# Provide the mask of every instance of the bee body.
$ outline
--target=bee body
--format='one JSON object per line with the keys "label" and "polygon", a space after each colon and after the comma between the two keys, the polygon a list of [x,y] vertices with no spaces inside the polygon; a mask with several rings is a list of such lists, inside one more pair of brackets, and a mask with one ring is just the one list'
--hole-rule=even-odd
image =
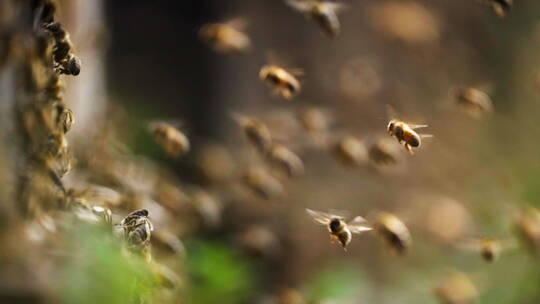
{"label": "bee body", "polygon": [[163,122],[159,122],[157,123],[151,124],[150,128],[153,134],[155,140],[163,149],[170,157],[179,157],[190,151],[190,144],[189,140],[186,135],[177,129],[173,126],[167,123]]}
{"label": "bee body", "polygon": [[290,72],[281,67],[274,65],[266,65],[261,68],[259,75],[260,79],[265,82],[270,86],[274,88],[275,91],[285,99],[290,100],[301,91],[301,85],[298,79]]}
{"label": "bee body", "polygon": [[335,9],[331,3],[322,2],[318,2],[313,5],[312,16],[314,19],[321,27],[330,37],[334,37],[338,36],[341,30],[341,26]]}
{"label": "bee body", "polygon": [[413,154],[412,148],[419,148],[421,145],[421,139],[422,135],[418,134],[414,129],[419,128],[426,127],[426,125],[417,125],[413,126],[401,121],[393,119],[388,123],[387,130],[389,134],[397,139],[400,144],[404,144],[405,148],[412,154]]}
{"label": "bee body", "polygon": [[353,219],[348,223],[345,222],[343,217],[327,213],[306,209],[307,213],[318,223],[326,226],[329,232],[332,242],[338,241],[344,250],[346,250],[352,239],[352,234],[354,233],[359,234],[365,231],[371,230],[371,228],[367,226],[365,219],[359,216],[358,216]]}
{"label": "bee body", "polygon": [[352,239],[352,234],[350,230],[348,229],[346,224],[343,220],[336,218],[331,220],[331,221],[328,225],[328,229],[331,234],[332,239],[333,239],[337,240],[344,249],[346,249]]}
{"label": "bee body", "polygon": [[227,53],[242,53],[247,51],[251,46],[250,38],[243,32],[235,27],[233,21],[228,23],[212,23],[204,25],[199,32],[200,37],[218,52]]}
{"label": "bee body", "polygon": [[408,229],[402,221],[394,215],[389,213],[384,212],[380,212],[377,216],[374,226],[375,230],[379,235],[384,242],[392,249],[399,254],[405,254],[411,246],[412,241],[410,233]]}

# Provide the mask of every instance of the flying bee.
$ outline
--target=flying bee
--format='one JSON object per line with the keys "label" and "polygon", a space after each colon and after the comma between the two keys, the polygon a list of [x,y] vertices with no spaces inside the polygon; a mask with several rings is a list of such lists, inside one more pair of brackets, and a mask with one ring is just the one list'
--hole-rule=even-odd
{"label": "flying bee", "polygon": [[216,51],[224,53],[242,53],[247,51],[251,46],[251,40],[242,30],[246,27],[246,22],[241,19],[235,19],[225,23],[210,23],[205,25],[200,29],[199,34],[202,40],[209,44]]}
{"label": "flying bee", "polygon": [[72,75],[77,76],[80,72],[81,66],[81,62],[79,58],[72,53],[73,46],[71,41],[67,32],[60,23],[56,22],[51,22],[43,25],[44,29],[50,33],[55,40],[55,44],[53,50],[53,56],[55,63],[55,71],[60,74]]}
{"label": "flying bee", "polygon": [[395,215],[385,212],[379,212],[375,217],[374,224],[374,228],[377,233],[384,242],[397,253],[402,255],[406,253],[410,247],[412,242],[412,239],[409,231],[405,224],[397,217]]}
{"label": "flying bee", "polygon": [[397,139],[399,143],[404,145],[404,146],[410,154],[414,154],[412,148],[419,148],[421,145],[421,138],[433,137],[432,135],[424,134],[420,134],[415,131],[416,129],[423,128],[427,127],[427,125],[417,125],[409,124],[399,120],[393,119],[388,122],[387,130],[389,134]]}
{"label": "flying bee", "polygon": [[272,164],[284,171],[288,177],[295,177],[304,174],[304,165],[302,159],[297,155],[286,147],[280,144],[274,144],[270,150],[268,156],[268,158]]}
{"label": "flying bee", "polygon": [[493,10],[498,17],[503,18],[511,11],[513,4],[513,0],[483,0],[484,3],[491,6]]}
{"label": "flying bee", "polygon": [[153,230],[153,226],[149,219],[149,215],[148,210],[144,209],[140,209],[142,210],[137,210],[129,214],[123,219],[118,227],[123,228],[123,235],[130,249],[143,253],[148,260],[150,259],[149,248],[151,233]]}
{"label": "flying bee", "polygon": [[295,95],[299,94],[301,90],[301,86],[300,82],[297,77],[302,75],[301,71],[295,70],[291,70],[289,71],[283,68],[276,65],[264,65],[261,69],[259,74],[259,78],[273,88],[275,92],[285,99],[288,100],[292,99]]}
{"label": "flying bee", "polygon": [[331,237],[332,242],[338,241],[346,252],[347,247],[351,241],[353,233],[358,234],[363,233],[361,232],[372,230],[372,228],[367,226],[367,221],[363,217],[359,216],[353,218],[350,222],[346,223],[343,216],[340,216],[328,213],[316,211],[310,209],[306,209],[307,213],[319,224],[326,225]]}
{"label": "flying bee", "polygon": [[254,166],[248,168],[242,177],[244,184],[256,194],[261,197],[265,199],[269,199],[279,197],[283,197],[285,193],[284,187],[279,180],[269,173],[262,167]]}
{"label": "flying bee", "polygon": [[367,161],[368,157],[368,153],[366,147],[361,141],[356,138],[352,136],[346,136],[339,140],[336,144],[333,149],[333,153],[337,159],[346,165],[351,166],[358,166]]}
{"label": "flying bee", "polygon": [[346,7],[339,3],[329,1],[313,0],[286,0],[287,4],[296,10],[315,20],[328,36],[329,35],[332,39],[338,36],[341,30],[340,22],[338,18],[337,13]]}
{"label": "flying bee", "polygon": [[477,89],[470,87],[465,87],[457,90],[456,94],[456,98],[457,104],[461,106],[472,116],[479,119],[482,115],[490,113],[493,111],[493,103],[489,95]]}
{"label": "flying bee", "polygon": [[155,142],[160,145],[167,155],[174,158],[179,157],[187,153],[190,149],[190,144],[189,140],[186,135],[172,125],[168,123],[164,122],[156,122],[149,125],[154,137]]}
{"label": "flying bee", "polygon": [[394,165],[398,163],[400,159],[401,148],[390,138],[384,137],[386,138],[379,138],[370,146],[368,154],[370,159],[374,164],[379,165]]}
{"label": "flying bee", "polygon": [[487,262],[493,262],[497,260],[503,250],[509,249],[515,246],[514,242],[507,240],[501,240],[490,238],[483,238],[481,239],[468,241],[459,245],[462,249],[475,251],[480,253],[480,256]]}
{"label": "flying bee", "polygon": [[530,207],[524,211],[518,219],[515,226],[519,237],[524,247],[532,254],[536,256],[540,251],[540,212],[537,208]]}
{"label": "flying bee", "polygon": [[265,123],[255,118],[247,117],[235,114],[233,114],[233,118],[239,123],[246,137],[250,143],[254,146],[262,153],[266,153],[271,148],[272,144],[272,137],[270,131]]}
{"label": "flying bee", "polygon": [[476,287],[470,278],[466,275],[460,272],[456,272],[445,277],[439,285],[435,287],[435,293],[441,302],[445,304],[467,304],[474,303],[478,297],[479,293]]}

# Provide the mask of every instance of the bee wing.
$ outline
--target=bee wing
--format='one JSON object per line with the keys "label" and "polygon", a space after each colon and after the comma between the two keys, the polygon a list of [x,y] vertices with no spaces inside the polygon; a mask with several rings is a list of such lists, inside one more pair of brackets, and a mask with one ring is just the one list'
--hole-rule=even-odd
{"label": "bee wing", "polygon": [[470,239],[468,240],[464,240],[460,242],[459,242],[452,247],[454,247],[459,250],[468,251],[479,251],[482,243],[482,240],[474,239]]}
{"label": "bee wing", "polygon": [[431,134],[420,134],[420,137],[423,138],[432,138],[435,136]]}
{"label": "bee wing", "polygon": [[354,233],[358,234],[362,232],[372,230],[372,228],[367,225],[367,220],[360,216],[357,216],[351,220],[347,225],[347,226],[352,233]]}
{"label": "bee wing", "polygon": [[306,211],[317,223],[321,224],[326,225],[330,222],[332,218],[338,218],[342,219],[342,217],[336,216],[329,213],[322,212],[309,209],[306,209]]}
{"label": "bee wing", "polygon": [[396,119],[397,117],[397,113],[394,107],[388,104],[386,104],[385,107],[386,114],[388,119]]}
{"label": "bee wing", "polygon": [[313,6],[311,2],[310,1],[300,0],[285,0],[285,3],[292,8],[300,12],[305,13],[309,12],[312,8]]}
{"label": "bee wing", "polygon": [[412,129],[416,129],[425,128],[429,126],[425,124],[422,125],[414,124],[409,124],[409,125]]}
{"label": "bee wing", "polygon": [[337,13],[338,13],[348,8],[348,5],[342,3],[332,2],[328,2],[327,5],[333,10]]}

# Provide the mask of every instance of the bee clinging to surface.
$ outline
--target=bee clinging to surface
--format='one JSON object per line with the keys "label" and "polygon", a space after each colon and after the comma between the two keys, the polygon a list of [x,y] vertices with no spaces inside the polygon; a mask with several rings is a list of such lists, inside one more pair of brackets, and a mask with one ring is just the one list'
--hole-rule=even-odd
{"label": "bee clinging to surface", "polygon": [[432,137],[432,135],[424,134],[420,134],[415,131],[415,129],[424,128],[428,125],[415,125],[406,123],[397,119],[393,119],[388,122],[387,130],[389,134],[397,139],[400,144],[403,144],[406,149],[412,154],[414,154],[411,148],[419,148],[421,145],[421,138],[426,137]]}
{"label": "bee clinging to surface", "polygon": [[246,22],[242,19],[235,19],[225,23],[210,23],[203,26],[198,33],[201,39],[207,43],[218,52],[227,53],[242,53],[248,50],[251,46],[251,40],[242,30],[246,27]]}
{"label": "bee clinging to surface", "polygon": [[299,80],[295,77],[303,74],[298,71],[289,71],[283,68],[276,65],[266,65],[261,68],[259,75],[260,79],[265,82],[274,89],[274,91],[280,95],[283,99],[290,100],[301,91],[301,85]]}
{"label": "bee clinging to surface", "polygon": [[161,122],[156,123],[151,123],[150,128],[153,134],[155,140],[163,149],[169,156],[174,157],[178,157],[183,155],[190,150],[190,144],[189,140],[186,135],[169,123]]}
{"label": "bee clinging to surface", "polygon": [[494,12],[495,12],[498,17],[503,18],[509,13],[512,8],[513,4],[513,0],[483,0],[484,3],[491,6]]}
{"label": "bee clinging to surface", "polygon": [[362,232],[371,230],[373,229],[367,226],[367,221],[360,216],[355,217],[348,223],[344,221],[344,217],[323,212],[315,211],[310,209],[306,209],[307,213],[318,223],[327,226],[332,241],[338,241],[345,251],[351,241],[353,233],[358,234],[362,233]]}
{"label": "bee clinging to surface", "polygon": [[412,239],[409,231],[405,224],[397,217],[392,214],[384,212],[379,212],[376,216],[374,225],[374,229],[384,242],[386,242],[388,246],[394,250],[399,254],[405,254],[410,247],[412,242]]}
{"label": "bee clinging to surface", "polygon": [[314,19],[325,32],[327,34],[332,38],[334,38],[339,35],[341,28],[340,22],[338,18],[337,13],[345,7],[343,4],[330,1],[314,0],[286,0],[287,4],[296,10],[304,14],[308,17]]}
{"label": "bee clinging to surface", "polygon": [[148,248],[150,243],[151,232],[153,231],[153,226],[149,219],[149,212],[145,209],[140,209],[142,210],[137,210],[129,214],[123,219],[118,227],[122,228],[123,230],[124,239],[126,240],[130,248],[135,249],[144,253],[148,252]]}
{"label": "bee clinging to surface", "polygon": [[56,22],[52,22],[43,25],[44,29],[48,31],[51,34],[55,41],[55,44],[53,50],[53,56],[55,63],[55,70],[60,74],[73,75],[75,76],[79,74],[81,69],[81,62],[79,58],[72,53],[73,46],[71,41],[67,32],[60,23]]}

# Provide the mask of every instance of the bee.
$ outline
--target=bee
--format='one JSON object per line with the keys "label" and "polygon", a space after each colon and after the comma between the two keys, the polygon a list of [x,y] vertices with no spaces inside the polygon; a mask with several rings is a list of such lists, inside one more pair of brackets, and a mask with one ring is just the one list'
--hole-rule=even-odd
{"label": "bee", "polygon": [[209,44],[216,51],[224,53],[243,53],[250,49],[251,43],[249,36],[242,31],[246,24],[245,20],[239,19],[235,19],[225,23],[210,23],[205,25],[200,29],[199,34],[202,40]]}
{"label": "bee", "polygon": [[401,255],[405,254],[411,246],[412,240],[409,230],[406,226],[399,218],[392,214],[385,212],[379,212],[375,217],[374,223],[373,227],[381,239],[391,248],[397,253]]}
{"label": "bee", "polygon": [[338,36],[341,30],[340,22],[338,18],[337,13],[346,7],[339,3],[329,1],[315,0],[287,0],[286,3],[293,8],[309,17],[314,19],[329,37],[334,38]]}
{"label": "bee", "polygon": [[269,199],[284,196],[285,191],[283,186],[278,179],[277,179],[269,173],[262,167],[254,166],[247,169],[242,178],[244,184],[256,194],[265,199]]}
{"label": "bee", "polygon": [[370,146],[368,154],[370,159],[374,164],[379,165],[393,165],[397,164],[400,160],[400,147],[390,138],[379,138]]}
{"label": "bee", "polygon": [[421,138],[428,137],[432,137],[432,135],[424,134],[419,134],[414,130],[427,127],[427,125],[412,125],[396,119],[389,120],[387,127],[387,131],[389,134],[397,139],[399,143],[404,145],[404,146],[410,154],[414,154],[412,148],[419,148],[421,145]]}
{"label": "bee", "polygon": [[270,150],[268,156],[270,162],[280,169],[285,172],[288,177],[295,177],[304,174],[304,165],[302,159],[297,155],[293,152],[284,146],[280,144],[274,144]]}
{"label": "bee", "polygon": [[301,71],[295,70],[288,71],[284,68],[280,67],[276,65],[264,65],[261,69],[259,74],[259,78],[273,88],[275,92],[285,99],[288,100],[292,99],[295,95],[299,94],[301,90],[301,86],[300,82],[296,76],[302,75]]}
{"label": "bee", "polygon": [[502,251],[514,247],[514,243],[512,241],[508,240],[505,241],[492,238],[484,238],[477,240],[473,240],[460,244],[460,248],[468,250],[472,250],[480,253],[481,258],[490,263],[496,261],[499,257]]}
{"label": "bee", "polygon": [[297,113],[297,117],[299,122],[303,129],[307,132],[316,134],[317,133],[325,133],[329,128],[329,120],[326,114],[323,110],[313,107],[303,109]]}
{"label": "bee", "polygon": [[491,113],[493,110],[493,104],[491,99],[489,95],[477,89],[470,87],[466,87],[457,90],[456,94],[456,98],[457,104],[463,107],[468,113],[474,117],[479,118],[484,114]]}
{"label": "bee", "polygon": [[79,75],[81,68],[81,62],[79,58],[72,53],[73,46],[68,34],[59,22],[52,22],[44,24],[44,29],[50,33],[55,40],[55,44],[53,50],[53,58],[55,62],[55,71],[60,74],[72,75],[75,76]]}
{"label": "bee", "polygon": [[59,104],[60,105],[57,105],[58,116],[57,117],[56,122],[59,128],[64,134],[68,132],[71,128],[74,122],[74,115],[72,111],[64,106]]}
{"label": "bee", "polygon": [[154,229],[152,224],[149,219],[149,212],[145,209],[141,209],[132,212],[123,219],[118,227],[123,228],[123,236],[127,243],[129,248],[135,251],[143,253],[148,261],[150,261],[149,248],[151,233]]}
{"label": "bee", "polygon": [[346,165],[353,166],[358,166],[365,162],[368,158],[368,152],[365,146],[361,141],[356,138],[352,136],[347,135],[340,140],[336,143],[333,149],[333,153],[337,159]]}
{"label": "bee", "polygon": [[483,0],[484,3],[491,6],[493,10],[498,17],[503,18],[511,11],[513,4],[513,0]]}
{"label": "bee", "polygon": [[205,147],[197,157],[197,164],[202,173],[207,181],[212,182],[221,182],[226,181],[230,177],[231,177],[235,169],[235,163],[231,154],[225,147],[216,144],[212,144]]}
{"label": "bee", "polygon": [[215,227],[220,225],[222,221],[222,214],[223,208],[222,203],[209,193],[203,190],[196,190],[190,194],[191,202],[203,220],[206,225],[211,227]]}
{"label": "bee", "polygon": [[447,304],[465,304],[474,303],[478,297],[479,293],[476,287],[470,278],[466,275],[460,272],[456,272],[449,275],[445,278],[442,281],[439,285],[435,287],[435,293],[441,302]]}
{"label": "bee", "polygon": [[250,143],[254,146],[262,153],[266,153],[271,148],[272,144],[272,137],[270,131],[265,123],[255,118],[247,117],[233,114],[233,118],[239,123],[246,137]]}
{"label": "bee", "polygon": [[189,152],[190,148],[190,142],[186,135],[176,128],[169,123],[161,122],[151,123],[150,128],[153,134],[155,142],[160,145],[167,155],[174,158],[179,157]]}
{"label": "bee", "polygon": [[344,221],[344,217],[328,213],[316,211],[310,209],[306,209],[307,213],[318,223],[327,226],[327,228],[330,233],[331,241],[338,241],[342,248],[346,251],[347,247],[351,241],[353,233],[358,234],[363,232],[372,230],[372,227],[367,226],[367,222],[362,216],[357,216],[347,223]]}
{"label": "bee", "polygon": [[540,251],[540,212],[537,208],[530,207],[523,212],[517,221],[515,226],[519,237],[524,247],[532,254],[536,256]]}

